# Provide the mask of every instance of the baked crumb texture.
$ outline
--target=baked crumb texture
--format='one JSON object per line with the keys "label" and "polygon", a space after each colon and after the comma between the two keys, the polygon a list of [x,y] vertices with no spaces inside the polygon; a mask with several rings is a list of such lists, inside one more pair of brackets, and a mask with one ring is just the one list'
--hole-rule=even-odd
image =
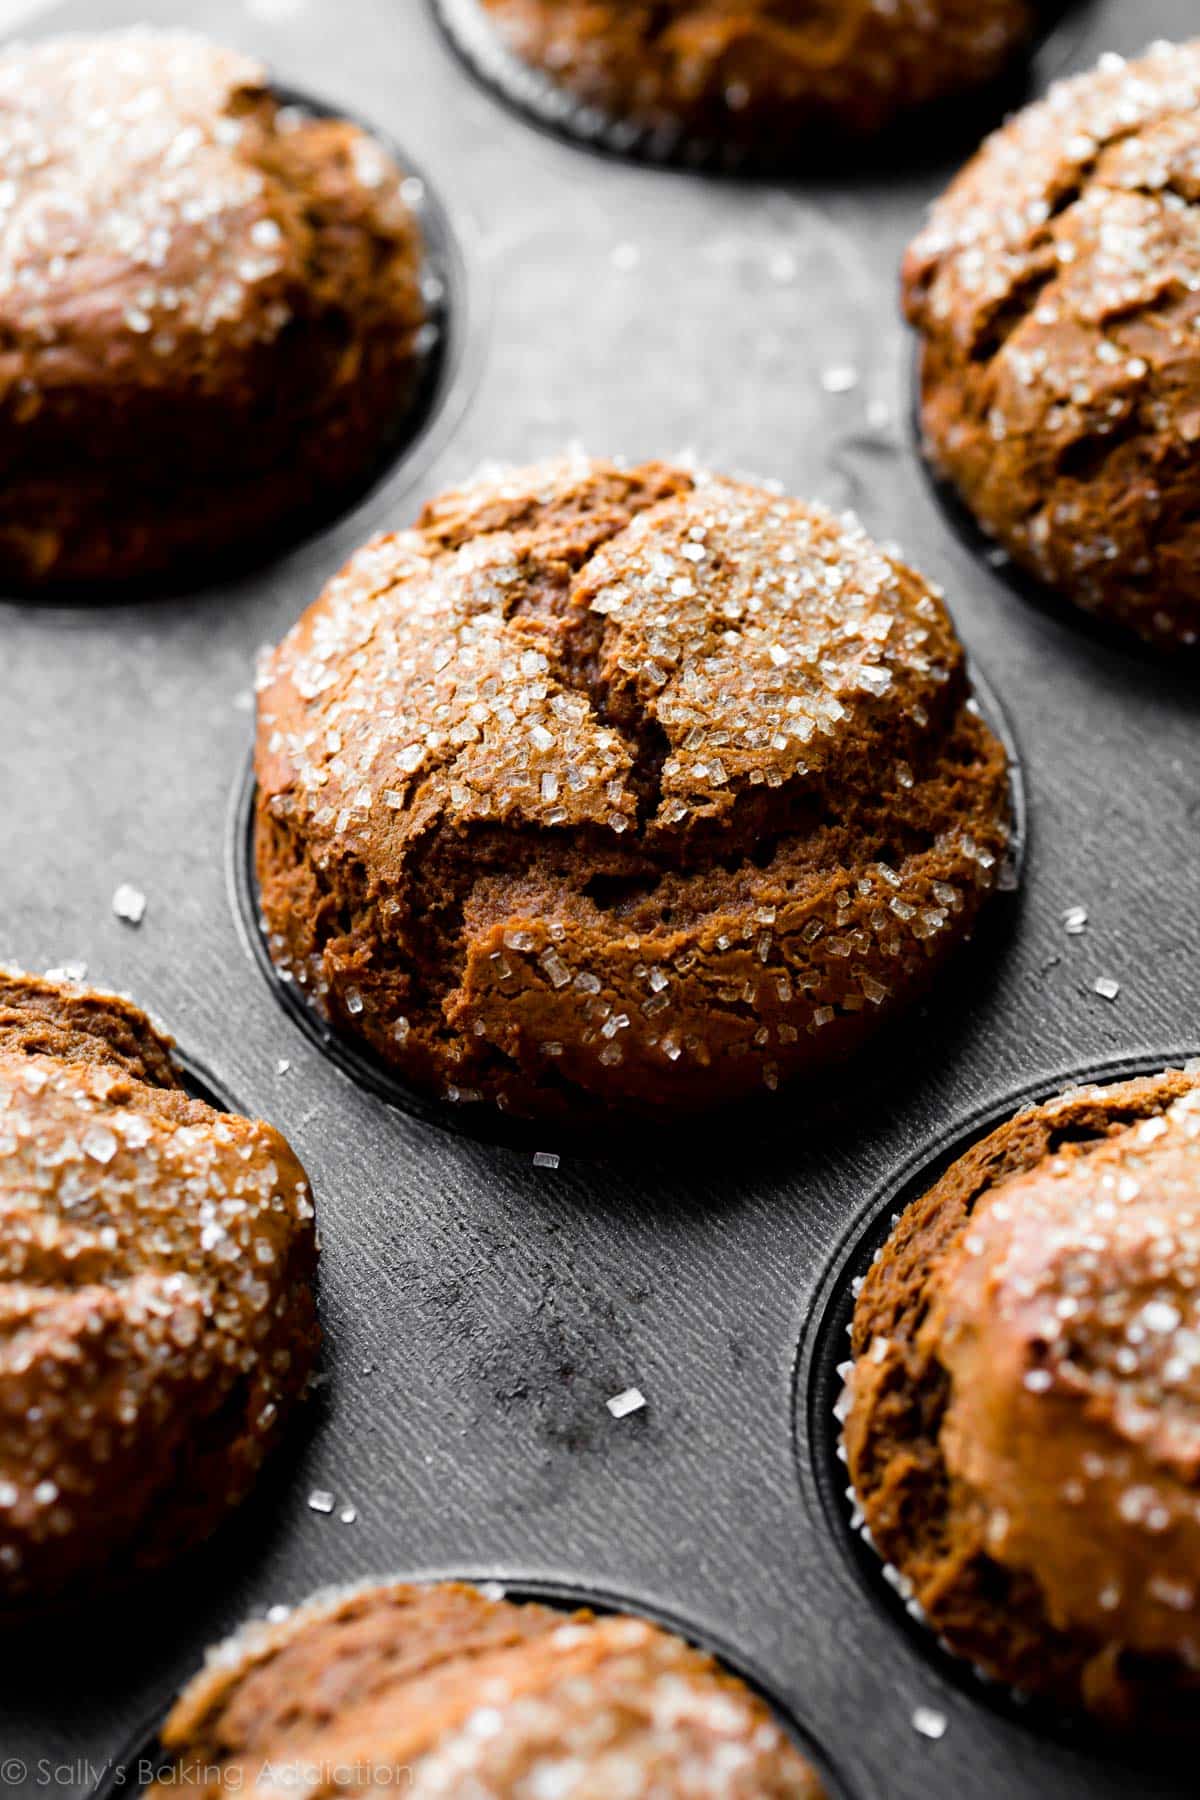
{"label": "baked crumb texture", "polygon": [[820,132],[861,135],[876,132],[898,116],[994,79],[1033,37],[1034,11],[1028,0],[812,0],[670,0],[665,4],[597,4],[590,0],[479,0],[505,46],[590,108],[652,134],[684,130],[701,140],[772,152],[811,142]]}
{"label": "baked crumb texture", "polygon": [[410,1081],[459,1102],[485,1097],[521,1114],[593,1114],[610,1106],[671,1113],[741,1096],[837,1061],[925,988],[995,885],[1009,834],[1006,756],[970,699],[962,651],[937,593],[848,521],[763,489],[656,463],[629,470],[577,456],[524,471],[501,471],[431,502],[415,527],[363,548],[264,663],[259,701],[257,867],[268,946],[278,966],[322,1011]]}
{"label": "baked crumb texture", "polygon": [[216,1111],[184,1092],[165,1039],[136,1006],[117,997],[0,969],[0,1610],[23,1610],[90,1591],[166,1561],[206,1535],[245,1494],[312,1371],[319,1338],[312,1288],[316,1250],[313,1208],[304,1174],[282,1137],[263,1123]]}
{"label": "baked crumb texture", "polygon": [[1087,1087],[1018,1115],[966,1154],[900,1221],[861,1289],[853,1318],[853,1364],[842,1409],[850,1475],[871,1539],[932,1631],[993,1678],[1068,1708],[1089,1708],[1111,1726],[1194,1733],[1200,1652],[1200,1074],[1170,1071],[1108,1088]]}
{"label": "baked crumb texture", "polygon": [[161,1738],[177,1772],[150,1799],[176,1791],[182,1770],[205,1792],[226,1792],[232,1782],[253,1789],[263,1770],[305,1770],[304,1792],[315,1800],[364,1784],[345,1770],[374,1770],[369,1786],[401,1788],[418,1800],[478,1793],[504,1798],[554,1794],[557,1800],[602,1800],[633,1793],[707,1800],[823,1800],[823,1787],[759,1698],[707,1656],[645,1621],[507,1602],[455,1583],[418,1587],[395,1583],[319,1595],[281,1619],[251,1625],[216,1649],[174,1707]]}
{"label": "baked crumb texture", "polygon": [[280,105],[258,64],[187,34],[140,29],[89,38],[64,36],[0,53],[0,577],[16,583],[105,581],[135,576],[182,575],[239,547],[264,545],[365,476],[396,429],[415,380],[415,337],[422,323],[420,232],[392,160],[354,125]]}
{"label": "baked crumb texture", "polygon": [[1164,646],[1195,645],[1200,627],[1200,62],[1200,43],[1157,46],[1138,62],[1107,56],[1094,72],[1060,84],[990,138],[936,206],[904,263],[905,305],[920,339],[922,424],[929,456],[983,528],[1024,569],[1080,606]]}

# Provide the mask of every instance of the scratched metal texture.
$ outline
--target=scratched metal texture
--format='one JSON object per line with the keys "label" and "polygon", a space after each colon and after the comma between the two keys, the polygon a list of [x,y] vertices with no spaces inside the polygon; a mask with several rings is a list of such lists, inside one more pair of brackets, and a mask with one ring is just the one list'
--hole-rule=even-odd
{"label": "scratched metal texture", "polygon": [[[570,1583],[658,1606],[744,1654],[824,1747],[858,1800],[1085,1800],[1193,1795],[1195,1779],[1139,1746],[1119,1755],[1012,1713],[930,1658],[836,1541],[842,1523],[814,1499],[806,1392],[793,1405],[797,1349],[845,1237],[913,1158],[1007,1096],[1117,1058],[1150,1067],[1198,1047],[1196,913],[1200,730],[1193,673],[1104,643],[1018,597],[955,536],[928,488],[909,439],[910,347],[896,313],[896,264],[907,238],[967,147],[960,142],[873,174],[829,160],[802,182],[734,182],[604,160],[533,129],[468,78],[417,0],[75,0],[41,9],[29,31],[155,20],[191,24],[266,57],[282,79],[385,126],[433,178],[465,248],[465,357],[436,432],[351,518],[268,567],[208,592],[88,610],[0,603],[0,956],[35,968],[83,959],[93,980],[135,993],[239,1104],[284,1128],[311,1172],[321,1213],[328,1381],[256,1498],[193,1562],[118,1603],[0,1644],[0,1753],[29,1765],[12,1793],[80,1792],[220,1636],[248,1613],[374,1571],[460,1568]],[[228,877],[231,805],[251,735],[249,692],[255,647],[276,640],[357,543],[488,458],[533,458],[571,441],[627,456],[682,449],[846,506],[943,584],[968,646],[1007,705],[1026,765],[1032,824],[1024,890],[936,1001],[823,1096],[780,1095],[774,1108],[697,1135],[612,1138],[604,1157],[546,1138],[561,1166],[403,1114],[348,1081],[280,1009],[239,935]],[[1076,7],[1039,56],[1032,82],[1195,26],[1194,0],[1096,0]],[[126,880],[149,897],[139,930],[114,918],[110,896]],[[649,1398],[644,1412],[616,1423],[603,1402],[633,1383]],[[352,1525],[308,1507],[315,1487],[358,1509]],[[947,1715],[940,1742],[912,1729],[919,1705]],[[821,1339],[800,1361],[801,1379],[841,1346]],[[1061,914],[1085,905],[1088,931],[1067,937]],[[852,368],[854,387],[830,393],[821,376]],[[1113,1003],[1092,991],[1104,975],[1121,984]]]}

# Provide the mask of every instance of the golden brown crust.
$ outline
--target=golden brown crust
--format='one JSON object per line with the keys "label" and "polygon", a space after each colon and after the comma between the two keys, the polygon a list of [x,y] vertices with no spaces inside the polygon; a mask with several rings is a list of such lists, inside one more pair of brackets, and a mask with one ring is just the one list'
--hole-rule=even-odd
{"label": "golden brown crust", "polygon": [[1200,1667],[1200,1596],[1194,1578],[1200,1551],[1200,1341],[1193,1310],[1200,1265],[1200,1076],[1170,1071],[1107,1089],[1087,1088],[1018,1115],[958,1160],[926,1196],[908,1208],[867,1277],[856,1305],[845,1439],[852,1482],[874,1543],[949,1647],[1012,1686],[1094,1711],[1112,1725],[1155,1722],[1187,1731]]}
{"label": "golden brown crust", "polygon": [[187,34],[144,30],[50,40],[0,54],[0,147],[5,169],[0,226],[0,574],[21,581],[90,581],[179,572],[238,547],[265,544],[289,522],[365,474],[398,420],[415,373],[414,338],[422,322],[420,234],[393,162],[354,125],[280,108],[259,65]]}
{"label": "golden brown crust", "polygon": [[995,78],[1032,35],[1033,11],[1027,0],[806,0],[670,0],[668,4],[601,4],[594,0],[481,0],[506,43],[523,61],[543,70],[589,105],[651,131],[683,127],[700,138],[782,150],[823,128],[862,134],[878,131],[896,115]]}
{"label": "golden brown crust", "polygon": [[252,1789],[263,1768],[309,1771],[305,1791],[315,1800],[369,1784],[401,1785],[418,1800],[472,1789],[502,1798],[552,1790],[564,1800],[605,1800],[615,1792],[633,1791],[725,1800],[822,1800],[823,1787],[757,1697],[708,1657],[647,1622],[492,1599],[453,1582],[424,1587],[390,1583],[316,1597],[281,1622],[251,1626],[216,1650],[176,1704],[161,1736],[176,1773],[153,1797],[158,1800],[184,1777],[216,1793],[236,1784]]}
{"label": "golden brown crust", "polygon": [[1005,754],[969,701],[962,652],[941,602],[918,576],[876,548],[853,524],[763,490],[653,463],[630,471],[581,458],[486,478],[429,506],[415,529],[367,545],[265,664],[258,730],[257,876],[272,956],[328,1014],[411,1080],[455,1097],[484,1095],[520,1113],[586,1116],[608,1106],[672,1113],[736,1097],[836,1061],[921,988],[971,928],[1007,842]]}
{"label": "golden brown crust", "polygon": [[304,1174],[284,1140],[267,1125],[216,1111],[186,1095],[170,1062],[170,1045],[130,1001],[6,972],[0,982],[0,1611],[32,1609],[158,1565],[206,1535],[246,1492],[311,1374],[319,1338],[312,1287],[316,1256],[313,1210]]}
{"label": "golden brown crust", "polygon": [[938,203],[905,260],[905,305],[921,343],[922,423],[929,454],[985,530],[1023,567],[1079,605],[1165,645],[1194,644],[1200,631],[1200,248],[1196,162],[1200,139],[1200,42],[1159,48],[1135,63],[1108,56],[1095,72],[1058,86],[992,137]]}

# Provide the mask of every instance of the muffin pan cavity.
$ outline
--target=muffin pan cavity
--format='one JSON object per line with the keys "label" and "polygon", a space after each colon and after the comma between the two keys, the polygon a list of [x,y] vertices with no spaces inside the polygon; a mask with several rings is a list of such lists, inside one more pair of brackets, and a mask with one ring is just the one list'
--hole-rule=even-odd
{"label": "muffin pan cavity", "polygon": [[[794,1438],[799,1478],[810,1521],[835,1545],[851,1575],[893,1632],[951,1688],[1041,1737],[1079,1748],[1096,1739],[1097,1721],[999,1681],[950,1648],[932,1629],[903,1574],[885,1561],[867,1529],[849,1478],[842,1435],[851,1399],[845,1382],[851,1367],[850,1335],[856,1302],[864,1279],[908,1208],[925,1195],[956,1162],[1003,1124],[1037,1107],[1083,1088],[1106,1087],[1169,1070],[1197,1069],[1194,1052],[1184,1050],[1118,1060],[1028,1085],[948,1128],[897,1169],[842,1242],[828,1266],[802,1335],[796,1362],[794,1396]],[[1120,1769],[1147,1762],[1143,1745],[1116,1737],[1106,1746]],[[1167,1778],[1185,1766],[1169,1747],[1149,1759]]]}
{"label": "muffin pan cavity", "polygon": [[[607,1589],[564,1581],[476,1571],[441,1571],[380,1577],[378,1585],[404,1584],[422,1588],[443,1583],[473,1586],[485,1600],[540,1606],[569,1615],[586,1608],[600,1622],[615,1615],[652,1624],[712,1658],[766,1706],[783,1735],[793,1744],[823,1787],[822,1800],[858,1800],[827,1753],[752,1664],[705,1628],[696,1626],[650,1600],[628,1600]],[[146,1793],[156,1778],[162,1778],[168,1792],[184,1779],[164,1751],[158,1734],[171,1706],[169,1699],[155,1719],[149,1721],[108,1764],[88,1800],[134,1800]],[[340,1592],[351,1598],[356,1589],[374,1587],[375,1581],[367,1580],[342,1590],[330,1589],[300,1598],[300,1608],[308,1599],[336,1602]],[[389,1769],[389,1781],[403,1791],[412,1778],[409,1768]],[[267,1624],[284,1619],[288,1609],[281,1607],[267,1615]]]}
{"label": "muffin pan cavity", "polygon": [[[734,94],[723,133],[682,116],[657,123],[619,116],[602,104],[592,103],[546,67],[527,60],[505,42],[495,19],[481,0],[430,0],[449,45],[478,80],[533,125],[595,151],[675,168],[740,175],[766,176],[823,167],[832,147],[846,165],[928,160],[978,139],[981,119],[996,124],[1023,97],[1040,53],[1044,52],[1046,73],[1051,74],[1083,27],[1088,0],[1033,0],[1033,30],[1023,43],[1015,41],[1017,8],[992,2],[986,51],[976,44],[973,64],[980,73],[959,91],[947,75],[946,91],[932,90],[922,103],[911,102],[912,68],[872,97],[867,115],[855,117],[851,83],[835,84],[832,98],[815,102],[811,127],[798,131],[788,123],[788,108],[776,103],[774,116],[755,123],[745,84],[731,80],[726,91]],[[819,44],[812,52],[814,81],[822,87],[830,51]],[[1007,33],[1013,45],[1007,60],[997,59],[995,43]],[[582,61],[593,66],[602,59],[593,45],[584,50]],[[714,94],[706,108],[709,118],[721,108]]]}

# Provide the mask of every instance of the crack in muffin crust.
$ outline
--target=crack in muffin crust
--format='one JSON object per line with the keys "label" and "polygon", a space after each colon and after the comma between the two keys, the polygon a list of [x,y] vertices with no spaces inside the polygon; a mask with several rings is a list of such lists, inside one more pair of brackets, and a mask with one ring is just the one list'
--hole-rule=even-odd
{"label": "crack in muffin crust", "polygon": [[1058,85],[991,137],[938,203],[905,260],[904,304],[920,341],[922,426],[928,455],[980,524],[1024,568],[1079,605],[1164,644],[1194,645],[1200,632],[1200,130],[1200,43],[1158,46],[1136,63],[1106,56],[1096,71]]}
{"label": "crack in muffin crust", "polygon": [[919,577],[871,544],[856,525],[758,488],[653,463],[630,471],[579,458],[489,477],[431,503],[414,530],[375,540],[355,557],[263,666],[258,732],[256,862],[270,954],[326,1012],[404,1074],[453,1098],[486,1096],[521,1113],[580,1112],[613,1104],[671,1112],[742,1094],[844,1055],[894,1006],[912,998],[971,927],[1008,840],[1005,755],[970,701],[961,649],[940,601]]}

